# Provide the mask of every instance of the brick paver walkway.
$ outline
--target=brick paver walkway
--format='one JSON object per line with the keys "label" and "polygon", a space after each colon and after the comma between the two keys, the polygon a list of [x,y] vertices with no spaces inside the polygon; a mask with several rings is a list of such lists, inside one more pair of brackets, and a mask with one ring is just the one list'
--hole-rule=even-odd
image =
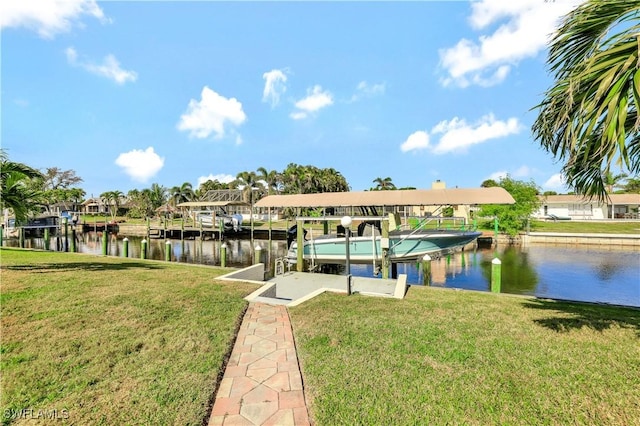
{"label": "brick paver walkway", "polygon": [[303,386],[289,317],[286,307],[251,302],[245,315],[215,400],[209,425],[310,425],[303,390]]}

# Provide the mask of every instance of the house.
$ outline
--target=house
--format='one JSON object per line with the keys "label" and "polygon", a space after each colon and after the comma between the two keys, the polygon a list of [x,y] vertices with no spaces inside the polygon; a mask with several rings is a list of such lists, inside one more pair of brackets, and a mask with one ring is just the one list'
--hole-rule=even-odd
{"label": "house", "polygon": [[82,210],[81,210],[83,214],[108,214],[109,210],[108,206],[104,203],[102,199],[93,197],[86,200],[82,203]]}
{"label": "house", "polygon": [[[447,206],[439,206],[413,206],[408,208],[408,215],[413,216],[443,216],[443,208]],[[446,205],[452,209],[452,217],[458,218],[462,218],[466,221],[469,221],[473,217],[472,212],[478,209],[477,207],[469,204],[449,204],[451,205]],[[439,180],[432,182],[431,189],[434,190],[446,190],[446,182]],[[404,214],[404,211],[399,212]]]}
{"label": "house", "polygon": [[541,196],[542,203],[540,209],[531,216],[536,218],[546,218],[553,216],[560,218],[579,219],[577,220],[618,219],[639,219],[638,210],[640,206],[640,194],[611,194],[608,201],[601,202],[596,199],[591,200],[582,196],[576,195],[555,195]]}

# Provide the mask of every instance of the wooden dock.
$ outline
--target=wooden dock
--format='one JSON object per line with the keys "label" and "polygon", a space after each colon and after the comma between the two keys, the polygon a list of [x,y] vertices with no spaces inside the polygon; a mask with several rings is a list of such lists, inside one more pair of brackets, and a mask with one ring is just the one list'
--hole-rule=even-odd
{"label": "wooden dock", "polygon": [[[220,239],[220,232],[218,228],[175,227],[149,227],[149,238],[168,239],[192,239],[215,240]],[[224,231],[222,237],[224,238],[247,239],[251,239],[251,230],[245,227],[240,231]],[[254,229],[253,234],[253,239],[269,240],[269,229]],[[271,230],[271,240],[286,240],[286,230]]]}

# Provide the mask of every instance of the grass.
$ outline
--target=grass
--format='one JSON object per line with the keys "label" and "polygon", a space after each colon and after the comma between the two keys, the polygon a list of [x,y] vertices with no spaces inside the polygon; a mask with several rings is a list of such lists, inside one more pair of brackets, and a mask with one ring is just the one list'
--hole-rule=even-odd
{"label": "grass", "polygon": [[142,424],[203,424],[208,415],[224,359],[228,353],[246,305],[242,297],[255,289],[254,285],[237,283],[229,284],[214,280],[224,269],[73,254],[2,249],[1,254],[1,377],[3,424],[9,424],[24,410],[64,413],[68,418],[64,422],[87,425]]}
{"label": "grass", "polygon": [[548,232],[571,233],[600,233],[623,234],[640,234],[640,222],[610,222],[588,221],[567,221],[531,221],[531,232]]}
{"label": "grass", "polygon": [[640,310],[557,302],[461,291],[412,287],[403,301],[359,296],[323,295],[290,310],[310,409],[317,425],[520,424],[587,424],[640,425]]}

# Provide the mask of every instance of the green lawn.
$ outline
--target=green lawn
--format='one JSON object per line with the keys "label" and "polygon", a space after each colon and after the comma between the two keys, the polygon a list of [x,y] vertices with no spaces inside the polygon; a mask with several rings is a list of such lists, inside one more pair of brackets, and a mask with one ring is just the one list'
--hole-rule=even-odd
{"label": "green lawn", "polygon": [[587,221],[569,221],[531,221],[531,232],[549,232],[572,233],[601,233],[624,234],[640,234],[640,222],[609,222]]}
{"label": "green lawn", "polygon": [[242,297],[254,290],[256,285],[215,281],[224,269],[64,253],[24,251],[4,248],[0,250],[1,272],[1,406],[4,424],[10,424],[13,416],[27,409],[51,414],[55,409],[65,423],[81,425],[168,424],[201,425],[207,417],[225,357],[229,352],[246,305]]}
{"label": "green lawn", "polygon": [[290,310],[310,409],[317,425],[402,425],[463,424],[467,425],[578,424],[640,425],[640,310],[555,302],[483,293],[412,287],[404,301],[360,296],[323,295]]}

